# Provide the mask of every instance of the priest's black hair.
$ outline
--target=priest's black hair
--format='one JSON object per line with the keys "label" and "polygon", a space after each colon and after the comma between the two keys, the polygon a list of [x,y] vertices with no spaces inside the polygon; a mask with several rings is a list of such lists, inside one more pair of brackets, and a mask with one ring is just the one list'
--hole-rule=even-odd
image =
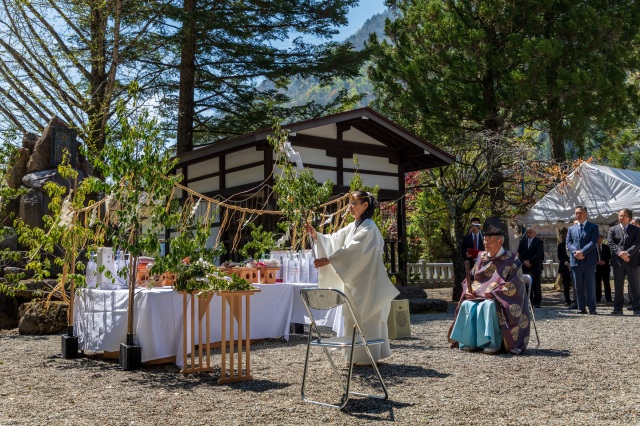
{"label": "priest's black hair", "polygon": [[376,208],[379,204],[375,197],[372,193],[364,191],[358,191],[352,192],[352,198],[364,202],[369,203],[367,208],[356,222],[355,225],[356,228],[365,220],[373,217]]}

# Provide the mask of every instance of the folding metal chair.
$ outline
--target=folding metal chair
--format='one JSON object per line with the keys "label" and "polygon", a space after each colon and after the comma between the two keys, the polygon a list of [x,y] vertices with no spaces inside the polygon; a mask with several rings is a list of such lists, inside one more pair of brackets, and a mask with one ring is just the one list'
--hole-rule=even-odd
{"label": "folding metal chair", "polygon": [[[310,319],[310,324],[301,392],[302,399],[307,402],[340,409],[345,407],[351,395],[357,395],[384,400],[388,399],[388,393],[380,372],[371,354],[369,346],[383,344],[385,339],[373,339],[365,337],[359,324],[353,309],[346,295],[337,289],[303,289],[300,293],[306,310]],[[344,391],[340,405],[331,404],[308,399],[305,395],[305,390],[308,368],[310,351],[311,347],[321,347],[334,370],[340,378]],[[349,362],[347,379],[345,384],[339,371],[329,353],[327,348],[350,349],[349,360],[353,359],[354,347],[364,347],[382,388],[384,392],[384,396],[355,392],[350,390],[353,366],[353,362]],[[351,336],[324,338],[318,330],[313,314],[312,309],[319,310],[331,309],[341,305],[343,315],[351,315],[353,326]]]}
{"label": "folding metal chair", "polygon": [[531,276],[527,274],[523,274],[523,279],[525,286],[527,294],[529,310],[531,319],[531,323],[533,324],[536,337],[537,341],[537,347],[539,347],[540,343],[534,312],[531,302],[532,282]]}

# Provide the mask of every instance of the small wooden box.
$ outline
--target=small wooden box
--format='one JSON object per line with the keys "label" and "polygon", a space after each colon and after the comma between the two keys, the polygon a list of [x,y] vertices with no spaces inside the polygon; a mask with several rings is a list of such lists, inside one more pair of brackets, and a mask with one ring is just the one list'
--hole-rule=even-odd
{"label": "small wooden box", "polygon": [[278,267],[266,267],[268,268],[264,268],[264,277],[265,275],[264,283],[267,284],[275,284],[276,282],[276,278],[277,272],[281,269]]}
{"label": "small wooden box", "polygon": [[141,285],[146,285],[150,279],[148,271],[146,269],[141,269],[139,268],[137,272],[136,279],[136,284]]}
{"label": "small wooden box", "polygon": [[163,287],[164,286],[174,286],[176,277],[174,273],[167,272],[163,274],[162,275],[160,281]]}
{"label": "small wooden box", "polygon": [[233,273],[237,274],[239,277],[244,279],[250,283],[256,283],[258,279],[258,277],[257,268],[233,268]]}

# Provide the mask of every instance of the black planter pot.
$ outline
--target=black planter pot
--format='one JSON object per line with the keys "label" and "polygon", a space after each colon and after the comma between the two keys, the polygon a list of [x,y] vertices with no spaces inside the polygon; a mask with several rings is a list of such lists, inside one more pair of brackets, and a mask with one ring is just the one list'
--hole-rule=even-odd
{"label": "black planter pot", "polygon": [[121,343],[120,348],[119,361],[121,366],[123,370],[128,371],[134,370],[138,369],[142,367],[141,356],[141,347],[133,344],[133,335],[129,334],[127,336],[127,343]]}
{"label": "black planter pot", "polygon": [[67,326],[67,334],[61,335],[61,349],[63,357],[67,359],[74,358],[78,358],[78,337],[74,335],[73,326]]}

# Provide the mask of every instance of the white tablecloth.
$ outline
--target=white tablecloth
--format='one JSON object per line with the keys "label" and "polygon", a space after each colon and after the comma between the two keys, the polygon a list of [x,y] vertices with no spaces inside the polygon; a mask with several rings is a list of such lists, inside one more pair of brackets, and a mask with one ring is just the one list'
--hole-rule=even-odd
{"label": "white tablecloth", "polygon": [[[283,337],[285,341],[289,339],[289,334],[293,291],[293,287],[288,284],[252,284],[261,290],[249,298],[251,314],[250,319],[250,339]],[[221,342],[222,297],[215,296],[210,303],[210,342]],[[177,344],[178,349],[175,363],[181,368],[184,364],[182,349],[183,332],[181,327]],[[242,302],[242,314],[243,328],[242,339],[246,338],[244,331],[244,324],[246,309],[244,296]],[[229,305],[226,309],[227,324],[226,337],[230,337]],[[187,337],[187,347],[191,348],[191,336],[190,333]],[[188,321],[191,317],[191,304],[188,303]],[[238,330],[234,325],[234,338],[238,337]],[[201,341],[196,330],[196,345]],[[196,317],[198,316],[196,302]]]}
{"label": "white tablecloth", "polygon": [[[142,347],[142,362],[151,360],[181,355],[183,326],[182,305],[182,296],[169,288],[139,289],[135,294],[134,327],[134,342]],[[80,349],[95,351],[118,351],[121,343],[126,342],[128,290],[106,290],[84,289],[76,300],[74,307],[75,330],[78,337]],[[294,286],[290,284],[255,284],[261,291],[250,297],[251,316],[250,335],[252,339],[284,337],[288,341],[293,301]],[[215,296],[211,303],[211,341],[221,341],[221,297]]]}

